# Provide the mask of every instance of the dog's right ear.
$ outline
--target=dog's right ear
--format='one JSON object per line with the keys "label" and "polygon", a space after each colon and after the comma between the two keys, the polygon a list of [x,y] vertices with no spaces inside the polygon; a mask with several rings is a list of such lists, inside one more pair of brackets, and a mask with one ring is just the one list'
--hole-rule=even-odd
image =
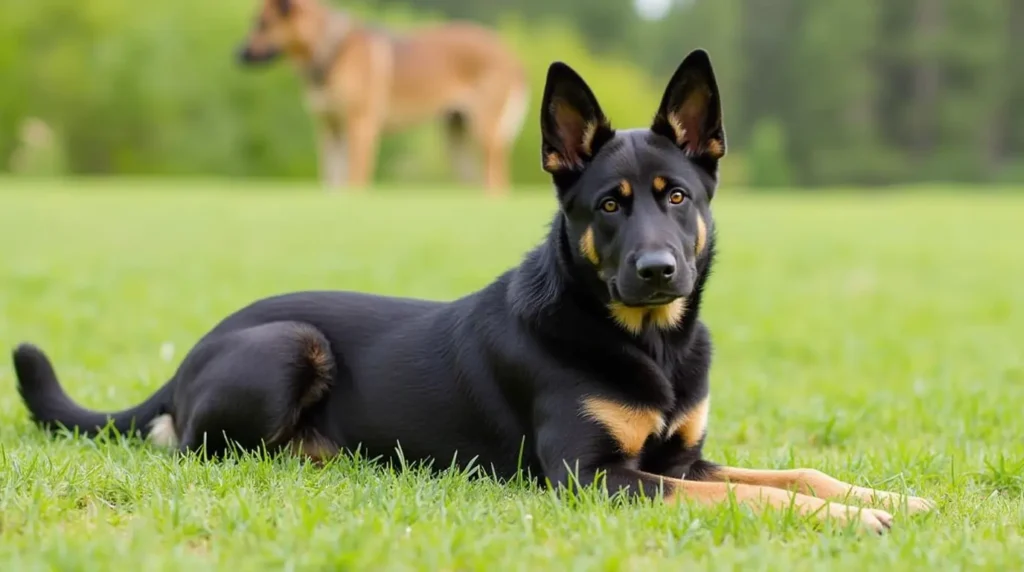
{"label": "dog's right ear", "polygon": [[555,62],[549,65],[541,110],[542,156],[543,169],[556,177],[556,183],[567,183],[578,176],[601,147],[614,136],[614,132],[602,111],[591,89],[577,73],[565,63]]}

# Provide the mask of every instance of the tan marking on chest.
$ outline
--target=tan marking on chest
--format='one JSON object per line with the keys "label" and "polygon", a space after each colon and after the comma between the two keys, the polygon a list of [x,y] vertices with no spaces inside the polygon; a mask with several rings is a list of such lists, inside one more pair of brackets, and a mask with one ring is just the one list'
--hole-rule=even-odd
{"label": "tan marking on chest", "polygon": [[661,330],[668,330],[677,326],[684,316],[685,310],[685,298],[679,298],[667,304],[655,307],[650,310],[650,316],[652,324],[657,328]]}
{"label": "tan marking on chest", "polygon": [[639,454],[648,437],[653,434],[659,434],[663,431],[665,422],[661,412],[655,409],[649,409],[626,405],[598,397],[584,397],[582,405],[582,413],[584,417],[597,421],[605,428],[617,443],[621,451],[630,456],[635,456]]}
{"label": "tan marking on chest", "polygon": [[634,335],[638,335],[643,331],[646,320],[658,330],[668,330],[677,326],[681,321],[685,313],[686,300],[681,298],[660,306],[636,307],[629,307],[615,301],[609,304],[610,315],[622,328]]}
{"label": "tan marking on chest", "polygon": [[646,308],[629,307],[617,302],[612,302],[609,306],[610,313],[612,317],[619,325],[632,334],[637,335],[642,331],[646,314]]}
{"label": "tan marking on chest", "polygon": [[710,397],[708,396],[696,405],[681,414],[673,420],[668,429],[667,435],[678,434],[682,440],[684,446],[688,448],[696,446],[705,434],[709,415],[709,405]]}

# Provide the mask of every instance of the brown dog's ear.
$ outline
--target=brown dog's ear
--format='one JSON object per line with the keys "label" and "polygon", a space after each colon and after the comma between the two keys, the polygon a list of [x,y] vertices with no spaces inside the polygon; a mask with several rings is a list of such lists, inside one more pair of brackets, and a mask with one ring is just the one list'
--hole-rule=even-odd
{"label": "brown dog's ear", "polygon": [[278,10],[281,16],[288,16],[292,8],[293,3],[292,0],[277,0]]}
{"label": "brown dog's ear", "polygon": [[697,163],[713,175],[717,173],[718,161],[726,154],[726,144],[719,91],[710,59],[706,51],[697,48],[685,58],[669,81],[657,113],[651,126],[651,130],[670,139]]}
{"label": "brown dog's ear", "polygon": [[563,62],[554,62],[549,66],[541,108],[542,162],[544,170],[556,177],[556,182],[561,186],[568,184],[581,173],[587,164],[604,144],[613,137],[614,132],[590,88],[574,70]]}

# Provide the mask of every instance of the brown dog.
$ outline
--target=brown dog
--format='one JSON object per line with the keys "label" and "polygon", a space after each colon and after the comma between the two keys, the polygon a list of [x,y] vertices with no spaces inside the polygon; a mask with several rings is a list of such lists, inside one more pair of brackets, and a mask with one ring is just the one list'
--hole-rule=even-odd
{"label": "brown dog", "polygon": [[521,129],[529,101],[529,88],[522,64],[490,30],[469,23],[448,23],[401,34],[368,27],[347,13],[315,0],[264,0],[256,22],[238,57],[244,64],[268,63],[284,53],[307,79],[308,104],[318,123],[321,176],[327,186],[365,187],[372,181],[381,133],[408,128],[429,119],[444,115],[449,149],[456,171],[465,181],[472,176],[473,167],[468,158],[467,138],[474,139],[484,154],[486,188],[493,194],[506,193],[509,182],[508,165],[510,148]]}

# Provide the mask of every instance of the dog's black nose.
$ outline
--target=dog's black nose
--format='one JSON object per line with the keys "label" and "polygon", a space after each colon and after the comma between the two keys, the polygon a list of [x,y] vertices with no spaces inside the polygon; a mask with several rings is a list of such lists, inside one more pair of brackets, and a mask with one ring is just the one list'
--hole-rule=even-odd
{"label": "dog's black nose", "polygon": [[244,45],[237,48],[235,53],[236,61],[243,62],[248,62],[251,58],[251,53],[246,45]]}
{"label": "dog's black nose", "polygon": [[636,270],[639,277],[646,282],[661,283],[669,280],[675,275],[676,269],[676,262],[674,256],[667,250],[660,250],[643,253],[637,258],[636,265]]}

